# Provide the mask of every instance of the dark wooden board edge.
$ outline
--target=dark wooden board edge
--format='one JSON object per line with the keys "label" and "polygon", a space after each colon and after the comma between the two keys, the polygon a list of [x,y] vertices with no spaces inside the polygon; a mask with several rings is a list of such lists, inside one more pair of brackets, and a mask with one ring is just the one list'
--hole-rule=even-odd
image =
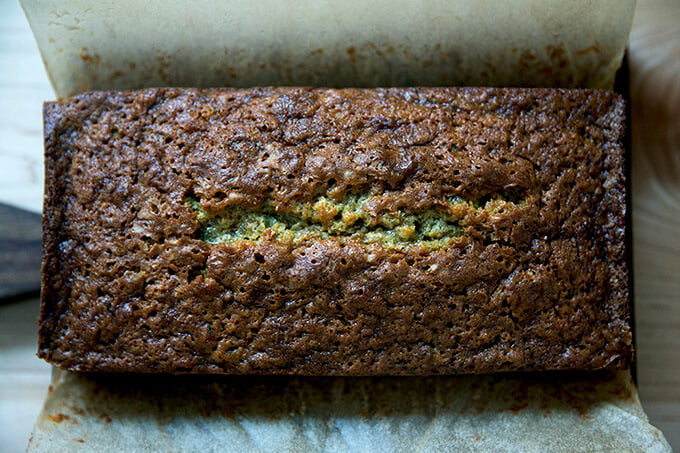
{"label": "dark wooden board edge", "polygon": [[40,292],[40,273],[42,250],[41,244],[42,236],[41,215],[5,204],[0,203],[0,303],[8,303],[38,296]]}

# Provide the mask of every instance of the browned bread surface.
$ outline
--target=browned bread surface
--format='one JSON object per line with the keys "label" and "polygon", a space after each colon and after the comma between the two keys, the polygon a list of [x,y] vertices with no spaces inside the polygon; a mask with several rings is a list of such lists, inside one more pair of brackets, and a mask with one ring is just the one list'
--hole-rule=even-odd
{"label": "browned bread surface", "polygon": [[236,89],[155,89],[133,92],[93,92],[45,105],[46,184],[43,279],[39,356],[63,368],[75,370],[317,375],[444,374],[556,369],[593,369],[629,363],[632,355],[625,235],[624,103],[610,92],[578,90],[449,88],[342,90],[293,88]]}

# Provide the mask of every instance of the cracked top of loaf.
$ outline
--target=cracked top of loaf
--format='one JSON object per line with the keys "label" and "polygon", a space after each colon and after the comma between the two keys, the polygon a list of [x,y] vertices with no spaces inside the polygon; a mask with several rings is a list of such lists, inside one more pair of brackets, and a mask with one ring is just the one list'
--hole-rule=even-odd
{"label": "cracked top of loaf", "polygon": [[624,103],[618,95],[602,91],[539,89],[430,88],[345,90],[297,88],[199,89],[168,88],[126,92],[92,92],[45,105],[46,193],[44,212],[44,263],[39,355],[62,368],[77,370],[259,374],[348,375],[405,375],[479,373],[516,370],[591,369],[628,364],[632,356],[625,226]]}

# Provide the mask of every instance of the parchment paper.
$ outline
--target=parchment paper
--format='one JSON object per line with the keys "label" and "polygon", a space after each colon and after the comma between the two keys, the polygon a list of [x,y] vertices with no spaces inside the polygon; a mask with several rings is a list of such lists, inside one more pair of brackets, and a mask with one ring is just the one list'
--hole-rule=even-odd
{"label": "parchment paper", "polygon": [[49,395],[32,437],[28,452],[75,451],[94,451],[251,452],[589,452],[670,452],[670,448],[658,430],[649,424],[639,402],[634,385],[627,371],[582,375],[559,374],[409,378],[318,378],[103,375],[85,375],[55,370]]}
{"label": "parchment paper", "polygon": [[270,0],[173,0],[99,0],[21,0],[58,97],[94,89],[127,89],[160,86],[194,86],[199,87],[283,85],[303,85],[341,87],[470,85],[479,86],[611,87],[625,48],[633,16],[635,0],[517,0],[506,2],[467,0],[302,0],[292,1]]}

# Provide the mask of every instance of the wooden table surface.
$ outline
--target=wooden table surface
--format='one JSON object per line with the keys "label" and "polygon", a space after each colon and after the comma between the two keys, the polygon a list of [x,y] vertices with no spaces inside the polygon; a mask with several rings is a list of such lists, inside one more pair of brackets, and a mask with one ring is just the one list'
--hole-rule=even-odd
{"label": "wooden table surface", "polygon": [[[633,159],[632,166],[635,302],[639,388],[642,401],[652,423],[661,429],[676,451],[680,451],[680,24],[680,0],[638,0],[629,49],[631,76]],[[40,213],[42,198],[42,154],[41,103],[54,97],[29,27],[16,0],[0,0],[0,201]],[[35,357],[38,299],[29,299],[0,304],[0,452],[23,451],[47,390],[50,367]]]}

